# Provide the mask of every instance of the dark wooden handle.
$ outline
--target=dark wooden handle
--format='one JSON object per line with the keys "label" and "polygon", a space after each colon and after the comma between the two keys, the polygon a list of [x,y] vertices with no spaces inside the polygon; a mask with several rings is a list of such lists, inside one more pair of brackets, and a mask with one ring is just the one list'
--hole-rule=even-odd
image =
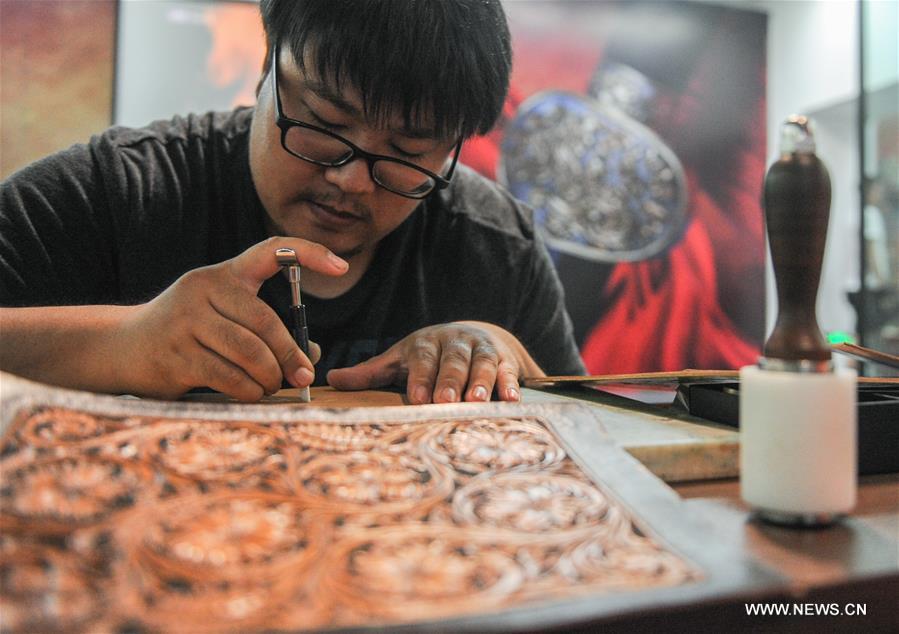
{"label": "dark wooden handle", "polygon": [[828,361],[831,357],[831,351],[819,328],[816,316],[816,300],[822,267],[831,196],[830,180],[826,167],[814,154],[795,153],[783,157],[770,168],[765,182],[764,197],[765,213],[778,299],[778,313],[774,329],[764,347],[764,357],[788,360]]}

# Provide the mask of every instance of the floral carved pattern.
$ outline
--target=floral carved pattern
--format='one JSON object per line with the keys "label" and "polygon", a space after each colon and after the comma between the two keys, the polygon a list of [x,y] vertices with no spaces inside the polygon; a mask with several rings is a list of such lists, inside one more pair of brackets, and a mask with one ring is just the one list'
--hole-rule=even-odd
{"label": "floral carved pattern", "polygon": [[23,411],[6,430],[0,444],[0,602],[3,630],[234,632],[257,630],[296,630],[393,624],[476,615],[589,593],[634,592],[692,583],[701,577],[696,568],[652,537],[628,508],[587,477],[539,417],[446,417],[415,422],[343,423],[304,421],[272,423],[130,416],[106,417],[66,408],[40,408]]}

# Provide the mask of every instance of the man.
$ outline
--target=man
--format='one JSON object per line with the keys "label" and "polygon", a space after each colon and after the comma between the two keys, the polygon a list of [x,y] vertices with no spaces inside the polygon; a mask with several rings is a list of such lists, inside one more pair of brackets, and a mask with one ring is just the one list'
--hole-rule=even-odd
{"label": "man", "polygon": [[[174,398],[195,387],[209,387],[250,402],[289,384],[298,387],[325,381],[342,390],[404,384],[411,403],[518,399],[521,376],[582,371],[557,278],[526,211],[505,192],[456,163],[463,139],[489,130],[502,108],[511,62],[508,28],[499,2],[479,0],[339,0],[261,0],[261,12],[269,51],[255,108],[156,123],[139,130],[114,128],[82,145],[30,165],[3,183],[0,234],[0,304],[3,334],[0,368],[25,376],[81,389]],[[280,247],[294,248],[303,267],[302,286],[318,369],[297,347],[284,324],[290,295],[273,253]]]}

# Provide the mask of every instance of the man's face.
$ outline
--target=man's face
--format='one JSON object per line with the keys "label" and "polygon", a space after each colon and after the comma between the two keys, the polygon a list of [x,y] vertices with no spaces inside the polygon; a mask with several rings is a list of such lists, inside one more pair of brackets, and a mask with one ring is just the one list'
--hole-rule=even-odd
{"label": "man's face", "polygon": [[[421,201],[403,197],[384,189],[372,181],[367,161],[359,159],[339,167],[326,167],[313,164],[289,154],[281,145],[280,130],[276,124],[275,102],[271,81],[263,81],[252,123],[250,142],[250,166],[255,186],[269,217],[271,231],[275,234],[302,238],[323,244],[344,258],[372,252],[377,243],[406,219]],[[284,116],[324,128],[345,138],[366,151],[405,160],[436,173],[443,173],[443,166],[454,144],[452,140],[438,139],[420,131],[404,129],[402,116],[395,117],[385,126],[377,127],[364,118],[361,96],[353,89],[340,89],[312,75],[314,66],[307,63],[307,74],[301,72],[288,50],[282,50],[277,67],[280,97]]]}

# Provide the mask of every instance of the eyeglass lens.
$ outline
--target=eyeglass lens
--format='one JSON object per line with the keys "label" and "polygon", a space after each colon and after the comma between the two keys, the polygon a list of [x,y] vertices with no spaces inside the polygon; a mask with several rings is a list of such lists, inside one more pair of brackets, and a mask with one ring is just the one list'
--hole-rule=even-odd
{"label": "eyeglass lens", "polygon": [[[289,128],[284,138],[285,147],[292,153],[301,158],[325,165],[340,165],[348,159],[354,150],[337,138],[316,130],[298,126]],[[410,166],[390,161],[378,160],[373,163],[372,176],[380,185],[397,192],[413,195],[425,194],[433,189],[436,184],[433,178]]]}

